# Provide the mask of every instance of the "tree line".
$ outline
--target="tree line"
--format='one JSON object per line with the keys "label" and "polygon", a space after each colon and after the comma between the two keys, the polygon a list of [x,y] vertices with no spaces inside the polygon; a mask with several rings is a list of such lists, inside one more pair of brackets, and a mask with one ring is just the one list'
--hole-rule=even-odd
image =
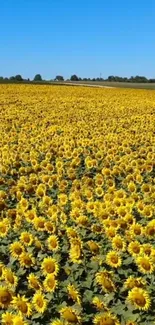
{"label": "tree line", "polygon": [[83,82],[81,81],[86,81],[90,82],[91,81],[96,82],[94,81],[101,82],[105,82],[103,81],[110,82],[119,82],[138,83],[155,83],[155,79],[149,79],[144,76],[131,76],[130,78],[124,77],[114,76],[112,75],[105,79],[103,78],[81,78],[79,77],[75,74],[70,77],[70,79],[65,80],[63,76],[59,75],[56,76],[55,79],[50,80],[46,80],[42,78],[41,74],[36,74],[32,80],[28,79],[24,79],[19,73],[18,75],[12,76],[9,78],[0,77],[0,82],[24,82],[42,82],[57,81],[61,82],[62,81],[78,81]]}

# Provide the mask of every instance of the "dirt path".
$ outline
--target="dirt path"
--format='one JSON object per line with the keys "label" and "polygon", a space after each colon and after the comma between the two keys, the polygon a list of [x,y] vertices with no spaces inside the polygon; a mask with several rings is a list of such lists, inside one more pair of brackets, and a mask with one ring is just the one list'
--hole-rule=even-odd
{"label": "dirt path", "polygon": [[81,86],[90,87],[105,88],[116,88],[114,87],[107,86],[101,85],[87,84],[78,83],[74,83],[68,82],[70,83],[64,83],[62,84],[68,85]]}

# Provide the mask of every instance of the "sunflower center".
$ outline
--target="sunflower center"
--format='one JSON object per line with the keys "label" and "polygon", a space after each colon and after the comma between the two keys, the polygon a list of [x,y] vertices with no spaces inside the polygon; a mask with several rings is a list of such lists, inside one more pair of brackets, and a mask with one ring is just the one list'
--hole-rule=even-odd
{"label": "sunflower center", "polygon": [[46,266],[46,271],[49,273],[53,273],[55,271],[55,267],[53,263],[50,264]]}
{"label": "sunflower center", "polygon": [[23,302],[23,301],[19,303],[19,308],[21,312],[26,314],[28,310],[28,308],[26,302]]}
{"label": "sunflower center", "polygon": [[38,298],[36,302],[39,307],[42,308],[43,306],[43,300],[40,298]]}
{"label": "sunflower center", "polygon": [[97,325],[115,325],[115,321],[111,319],[108,317],[103,317],[105,318],[101,319]]}
{"label": "sunflower center", "polygon": [[146,303],[146,301],[144,297],[142,296],[140,296],[136,298],[135,299],[136,304],[142,307],[144,307]]}
{"label": "sunflower center", "polygon": [[11,294],[10,293],[6,291],[7,292],[2,293],[1,297],[0,298],[1,303],[5,305],[5,304],[9,304],[11,300]]}
{"label": "sunflower center", "polygon": [[14,250],[17,255],[20,255],[22,252],[22,248],[20,247],[16,247]]}
{"label": "sunflower center", "polygon": [[77,316],[71,311],[65,311],[63,314],[64,317],[68,322],[75,323],[78,321]]}
{"label": "sunflower center", "polygon": [[133,248],[133,252],[137,254],[140,252],[140,247],[138,246],[134,246]]}
{"label": "sunflower center", "polygon": [[112,256],[111,258],[111,262],[115,264],[118,263],[118,257],[116,256]]}
{"label": "sunflower center", "polygon": [[150,270],[150,265],[148,261],[143,261],[141,264],[144,269],[148,271]]}

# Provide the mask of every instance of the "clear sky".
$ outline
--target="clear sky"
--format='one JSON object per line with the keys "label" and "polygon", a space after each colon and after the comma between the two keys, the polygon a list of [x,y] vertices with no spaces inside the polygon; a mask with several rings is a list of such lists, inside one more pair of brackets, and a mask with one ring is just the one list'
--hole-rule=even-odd
{"label": "clear sky", "polygon": [[80,77],[99,77],[101,72],[103,77],[110,75],[128,76],[135,75],[144,75],[148,77],[155,77],[155,0],[43,0],[0,0],[0,75],[5,76],[9,76],[19,74],[26,78],[31,78],[37,73],[41,73],[44,78],[51,79],[58,74],[62,75],[66,78],[75,73]]}

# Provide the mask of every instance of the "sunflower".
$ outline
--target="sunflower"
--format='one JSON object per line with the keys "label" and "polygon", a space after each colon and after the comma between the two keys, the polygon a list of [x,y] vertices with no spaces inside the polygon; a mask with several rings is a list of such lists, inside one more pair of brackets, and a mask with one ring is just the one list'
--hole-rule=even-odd
{"label": "sunflower", "polygon": [[130,290],[134,288],[135,287],[142,288],[146,286],[147,282],[142,278],[141,277],[135,278],[131,276],[125,281],[124,286],[126,289],[130,289]]}
{"label": "sunflower", "polygon": [[154,267],[152,259],[149,256],[145,255],[144,256],[140,256],[136,258],[136,263],[141,273],[146,274],[152,274],[154,271]]}
{"label": "sunflower", "polygon": [[127,299],[131,304],[135,306],[136,309],[147,311],[150,308],[151,302],[148,292],[144,290],[141,288],[134,288],[130,291],[129,291]]}
{"label": "sunflower", "polygon": [[16,288],[18,281],[18,280],[17,276],[13,273],[11,269],[7,268],[6,267],[3,273],[4,278],[6,282],[10,288]]}
{"label": "sunflower", "polygon": [[33,221],[34,226],[37,231],[44,231],[45,229],[45,225],[46,219],[43,217],[35,217]]}
{"label": "sunflower", "polygon": [[117,236],[113,237],[112,242],[112,246],[113,250],[116,250],[124,252],[126,249],[126,244],[124,240],[120,235],[115,235]]}
{"label": "sunflower", "polygon": [[95,309],[102,310],[103,310],[103,309],[107,311],[108,309],[106,305],[99,297],[95,296],[92,301],[92,304],[97,308]]}
{"label": "sunflower", "polygon": [[4,220],[3,218],[1,222],[0,220],[0,237],[6,237],[8,232],[10,228],[10,225],[7,218],[4,218]]}
{"label": "sunflower", "polygon": [[55,225],[50,221],[46,221],[48,222],[45,222],[45,230],[49,233],[55,233],[56,229]]}
{"label": "sunflower", "polygon": [[28,325],[28,323],[24,320],[22,315],[15,315],[13,319],[13,325]]}
{"label": "sunflower", "polygon": [[116,289],[114,284],[111,278],[111,274],[105,271],[101,271],[97,273],[95,277],[96,277],[96,282],[101,286],[103,291],[108,292],[114,292],[115,290]]}
{"label": "sunflower", "polygon": [[24,244],[26,245],[24,246],[28,246],[32,245],[33,242],[33,238],[32,234],[31,234],[28,232],[22,232],[20,236],[20,241]]}
{"label": "sunflower", "polygon": [[48,237],[47,241],[48,245],[48,249],[53,251],[57,251],[59,248],[59,241],[57,236],[56,235],[52,235]]}
{"label": "sunflower", "polygon": [[136,223],[137,224],[133,224],[130,228],[130,231],[131,233],[134,237],[139,236],[143,234],[143,228],[140,224]]}
{"label": "sunflower", "polygon": [[137,241],[132,241],[128,246],[128,251],[131,255],[135,256],[140,254],[141,252],[141,248],[142,250],[141,244]]}
{"label": "sunflower", "polygon": [[24,248],[21,243],[16,241],[17,242],[13,242],[12,245],[11,243],[9,249],[11,253],[11,255],[15,258],[21,257],[19,256],[24,252]]}
{"label": "sunflower", "polygon": [[75,302],[76,302],[80,305],[81,304],[81,300],[80,295],[78,291],[75,287],[74,285],[69,284],[67,287],[68,294],[71,299]]}
{"label": "sunflower", "polygon": [[77,313],[75,309],[71,307],[65,307],[60,310],[60,314],[64,320],[68,322],[69,323],[76,324],[80,323],[80,317]]}
{"label": "sunflower", "polygon": [[99,252],[99,245],[94,241],[88,241],[87,243],[91,252],[94,254],[98,254]]}
{"label": "sunflower", "polygon": [[13,325],[13,323],[14,315],[8,312],[2,314],[2,318],[1,321],[2,319],[2,324],[5,325]]}
{"label": "sunflower", "polygon": [[69,256],[72,262],[75,263],[81,263],[81,258],[80,260],[81,254],[81,249],[80,245],[76,244],[74,245],[72,244],[69,252]]}
{"label": "sunflower", "polygon": [[64,321],[62,320],[57,319],[53,320],[50,324],[51,325],[66,325]]}
{"label": "sunflower", "polygon": [[115,318],[117,317],[108,312],[104,312],[99,314],[98,314],[94,317],[93,322],[96,325],[120,325],[120,324],[117,318]]}
{"label": "sunflower", "polygon": [[42,270],[44,275],[47,276],[45,275],[50,274],[57,275],[59,271],[59,267],[57,262],[54,258],[50,257],[46,257],[48,258],[44,258],[43,263],[42,261],[41,268]]}
{"label": "sunflower", "polygon": [[1,281],[4,277],[5,266],[1,261],[0,263],[0,279]]}
{"label": "sunflower", "polygon": [[143,244],[142,247],[143,254],[149,256],[152,254],[153,250],[153,248],[151,244],[147,243],[145,244]]}
{"label": "sunflower", "polygon": [[103,187],[98,187],[95,189],[95,193],[98,198],[104,197],[103,196],[104,192],[102,188]]}
{"label": "sunflower", "polygon": [[28,287],[32,289],[36,290],[36,291],[41,289],[41,283],[39,281],[38,277],[36,276],[32,273],[31,272],[27,278],[28,280]]}
{"label": "sunflower", "polygon": [[58,281],[56,280],[54,275],[52,274],[48,274],[45,279],[43,283],[43,285],[46,291],[49,292],[54,292],[58,284]]}
{"label": "sunflower", "polygon": [[150,238],[154,238],[155,234],[155,220],[150,220],[152,221],[148,222],[147,227],[146,225],[145,232],[146,236],[148,236]]}
{"label": "sunflower", "polygon": [[37,291],[34,295],[32,301],[34,307],[37,312],[43,314],[47,308],[47,302],[42,292],[41,291]]}
{"label": "sunflower", "polygon": [[110,266],[116,268],[120,267],[122,263],[121,257],[120,257],[116,251],[109,251],[111,252],[107,253],[106,258],[106,263]]}
{"label": "sunflower", "polygon": [[31,304],[29,303],[27,298],[24,297],[26,296],[20,296],[18,293],[18,296],[13,298],[12,303],[13,307],[18,311],[22,313],[24,316],[29,317],[32,313]]}
{"label": "sunflower", "polygon": [[24,252],[20,255],[19,259],[20,265],[23,267],[29,268],[33,266],[35,264],[35,260],[33,256],[31,256],[33,255],[26,252]]}
{"label": "sunflower", "polygon": [[129,320],[129,321],[126,322],[125,325],[138,325],[138,324],[134,322]]}
{"label": "sunflower", "polygon": [[12,294],[10,290],[5,286],[2,287],[1,285],[0,290],[0,308],[8,308],[11,303],[12,299]]}

